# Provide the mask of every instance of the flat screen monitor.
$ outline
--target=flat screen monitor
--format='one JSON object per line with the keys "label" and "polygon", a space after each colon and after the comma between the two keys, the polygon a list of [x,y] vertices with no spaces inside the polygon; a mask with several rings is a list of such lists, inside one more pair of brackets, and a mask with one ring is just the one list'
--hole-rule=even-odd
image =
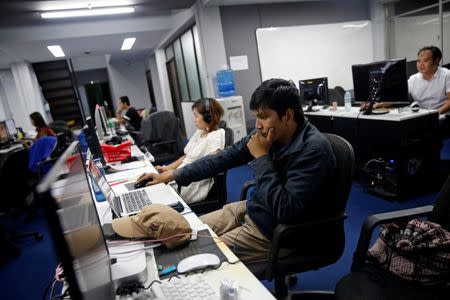
{"label": "flat screen monitor", "polygon": [[6,120],[5,121],[6,125],[10,136],[13,136],[17,134],[17,131],[14,120],[12,119],[8,119]]}
{"label": "flat screen monitor", "polygon": [[4,121],[3,121],[1,122],[0,123],[0,142],[3,143],[7,142],[11,139],[11,135],[10,137],[8,129],[6,122]]}
{"label": "flat screen monitor", "polygon": [[[114,299],[114,291],[111,273],[111,266],[108,249],[103,234],[101,225],[90,189],[85,168],[79,148],[78,141],[72,143],[59,159],[38,187],[38,191],[41,197],[57,254],[63,268],[71,299]],[[67,174],[62,180],[60,174]]]}
{"label": "flat screen monitor", "polygon": [[107,119],[104,107],[97,105],[96,104],[95,113],[95,123],[98,136],[99,139],[103,140],[104,138],[107,134]]}
{"label": "flat screen monitor", "polygon": [[85,134],[90,152],[91,152],[94,159],[99,159],[104,166],[106,166],[106,162],[100,145],[99,140],[96,133],[94,125],[90,116],[86,118],[87,128],[82,129]]}
{"label": "flat screen monitor", "polygon": [[[352,70],[354,90],[355,101],[368,102],[372,101],[395,102],[405,102],[406,105],[409,101],[408,96],[407,71],[405,58],[401,59],[395,59],[376,62],[365,64],[353,65]],[[371,89],[373,94],[375,88],[379,89],[374,96],[375,99],[371,99]],[[371,83],[371,79],[377,82],[378,87],[376,87]],[[372,79],[377,78],[376,81]]]}
{"label": "flat screen monitor", "polygon": [[326,77],[321,78],[317,78],[301,80],[299,81],[299,85],[301,104],[311,107],[318,104],[325,105],[329,105],[328,94],[328,81]]}

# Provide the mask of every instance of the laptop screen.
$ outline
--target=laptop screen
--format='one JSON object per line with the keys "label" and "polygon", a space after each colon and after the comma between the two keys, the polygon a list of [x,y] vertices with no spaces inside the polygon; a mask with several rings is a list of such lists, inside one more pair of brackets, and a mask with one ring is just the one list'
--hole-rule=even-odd
{"label": "laptop screen", "polygon": [[[69,287],[69,291],[71,299],[114,299],[114,292],[111,277],[110,261],[108,251],[97,212],[91,192],[81,154],[79,151],[78,142],[74,142],[59,159],[37,188],[43,202],[58,257],[61,262]],[[65,173],[64,177],[60,176]]]}
{"label": "laptop screen", "polygon": [[102,172],[96,164],[91,158],[88,167],[89,173],[94,181],[97,185],[106,199],[109,203],[114,213],[118,216],[120,216],[121,209],[120,208],[120,201],[112,189],[110,185],[107,181]]}

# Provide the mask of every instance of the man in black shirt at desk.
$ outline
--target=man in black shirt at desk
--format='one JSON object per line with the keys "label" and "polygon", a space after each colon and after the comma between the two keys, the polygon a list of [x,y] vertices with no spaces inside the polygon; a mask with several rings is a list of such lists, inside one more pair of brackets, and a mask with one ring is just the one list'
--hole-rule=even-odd
{"label": "man in black shirt at desk", "polygon": [[[118,119],[119,123],[127,123],[123,121],[125,120],[132,126],[134,130],[139,131],[141,127],[141,123],[142,119],[141,117],[135,108],[130,105],[129,97],[125,96],[121,96],[119,99],[119,108],[116,114],[116,118]],[[125,111],[126,111],[124,115],[121,114]]]}
{"label": "man in black shirt at desk", "polygon": [[256,183],[254,192],[249,200],[231,203],[218,210],[200,217],[245,264],[268,261],[271,242],[275,227],[279,224],[294,224],[326,215],[332,206],[332,198],[327,194],[328,188],[334,178],[336,161],[330,143],[304,116],[300,106],[299,91],[292,82],[281,79],[271,79],[263,82],[253,93],[250,103],[250,108],[256,119],[255,130],[249,135],[233,145],[216,154],[207,156],[175,171],[167,171],[161,174],[145,174],[138,180],[143,181],[150,180],[149,185],[174,180],[182,186],[214,175],[225,170],[249,163],[253,171]]}

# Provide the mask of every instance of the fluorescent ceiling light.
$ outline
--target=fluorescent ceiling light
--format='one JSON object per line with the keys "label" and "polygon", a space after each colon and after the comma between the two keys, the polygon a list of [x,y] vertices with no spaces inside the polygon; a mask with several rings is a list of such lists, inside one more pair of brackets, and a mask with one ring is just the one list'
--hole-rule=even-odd
{"label": "fluorescent ceiling light", "polygon": [[38,5],[38,10],[45,11],[65,10],[74,9],[86,9],[104,7],[111,7],[122,6],[133,5],[133,0],[117,0],[113,1],[109,0],[78,0],[76,1],[43,1],[43,3]]}
{"label": "fluorescent ceiling light", "polygon": [[125,38],[122,45],[121,50],[130,50],[132,47],[136,39],[137,38],[131,37],[133,38]]}
{"label": "fluorescent ceiling light", "polygon": [[50,45],[52,46],[47,46],[48,50],[56,57],[64,57],[65,55],[62,49],[59,45]]}
{"label": "fluorescent ceiling light", "polygon": [[368,22],[364,22],[366,23],[358,24],[347,24],[343,25],[343,28],[362,28],[368,25]]}
{"label": "fluorescent ceiling light", "polygon": [[123,6],[121,7],[95,8],[89,9],[66,10],[56,11],[41,13],[41,17],[46,19],[49,18],[59,18],[82,17],[89,16],[112,15],[117,14],[134,13],[134,7],[128,6]]}

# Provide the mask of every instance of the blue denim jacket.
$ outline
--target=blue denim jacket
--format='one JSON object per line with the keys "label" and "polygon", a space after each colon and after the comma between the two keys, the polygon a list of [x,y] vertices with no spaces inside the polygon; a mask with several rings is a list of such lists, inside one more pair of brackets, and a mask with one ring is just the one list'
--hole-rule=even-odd
{"label": "blue denim jacket", "polygon": [[319,216],[326,216],[327,204],[327,187],[334,178],[336,161],[329,141],[306,119],[304,126],[298,130],[293,139],[287,146],[273,145],[269,154],[254,160],[246,146],[251,134],[216,154],[205,157],[174,172],[176,182],[184,186],[196,181],[213,176],[226,170],[249,162],[253,170],[256,183],[254,192],[251,199],[247,201],[247,213],[265,236],[271,240],[276,224],[292,224]]}

